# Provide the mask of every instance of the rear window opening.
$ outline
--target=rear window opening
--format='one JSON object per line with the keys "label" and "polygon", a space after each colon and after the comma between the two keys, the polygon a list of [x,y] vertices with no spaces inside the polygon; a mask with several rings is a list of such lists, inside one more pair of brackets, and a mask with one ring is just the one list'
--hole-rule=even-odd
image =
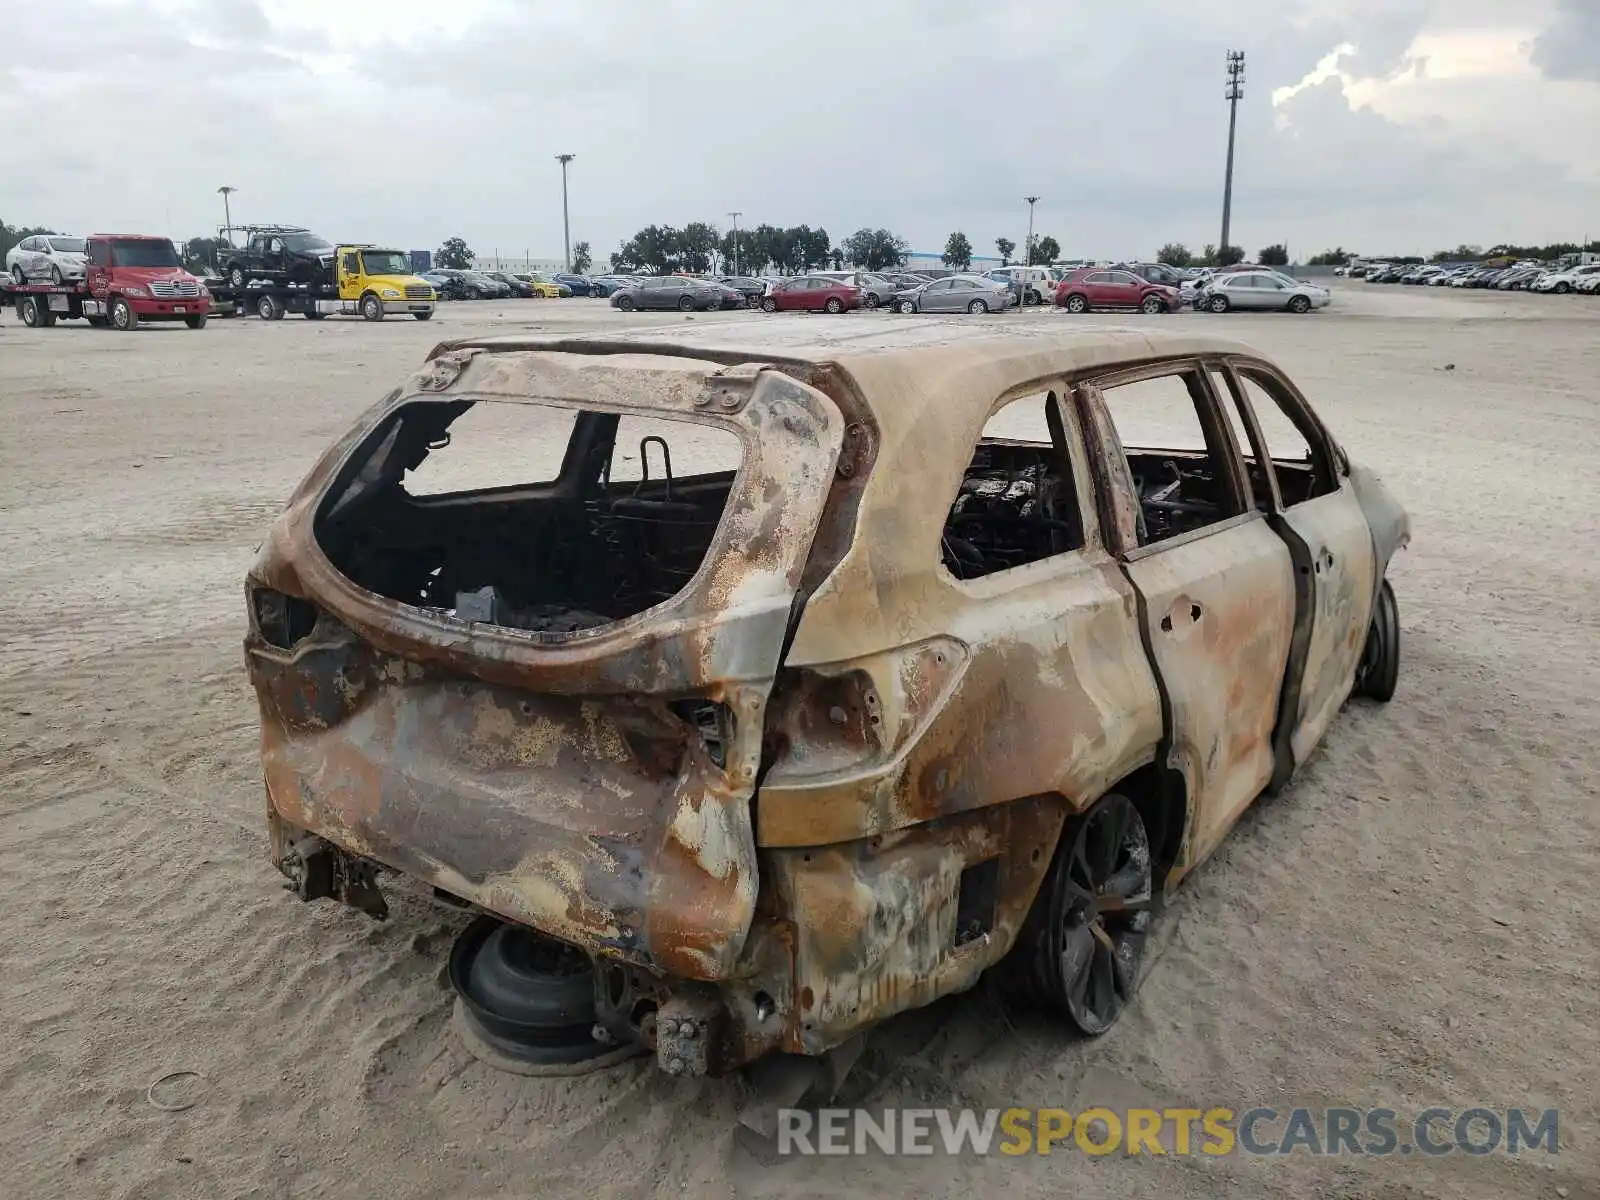
{"label": "rear window opening", "polygon": [[682,591],[701,567],[716,533],[744,453],[739,436],[727,429],[688,420],[615,414],[517,402],[454,400],[408,403],[371,435],[329,491],[313,528],[319,545],[332,564],[356,585],[394,600],[466,620],[561,636],[611,623],[652,608]]}

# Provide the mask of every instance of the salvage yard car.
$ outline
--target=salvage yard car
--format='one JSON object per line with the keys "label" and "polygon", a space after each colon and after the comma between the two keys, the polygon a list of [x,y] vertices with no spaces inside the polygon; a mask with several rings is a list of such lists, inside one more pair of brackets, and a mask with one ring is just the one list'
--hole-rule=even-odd
{"label": "salvage yard car", "polygon": [[823,1057],[886,1017],[972,987],[990,969],[1076,1030],[1098,1035],[1129,1006],[1161,902],[1218,844],[1254,799],[1306,763],[1352,694],[1386,701],[1396,689],[1400,626],[1386,568],[1409,536],[1409,518],[1372,473],[1354,464],[1283,370],[1244,346],[1213,337],[1099,328],[953,340],[898,322],[900,348],[710,347],[627,338],[447,342],[330,448],[294,493],[247,576],[247,669],[259,702],[271,859],[303,899],[331,897],[382,916],[381,877],[392,872],[480,913],[451,955],[462,1027],[503,1057],[566,1064],[644,1046],[670,1074],[720,1074],[774,1051]]}

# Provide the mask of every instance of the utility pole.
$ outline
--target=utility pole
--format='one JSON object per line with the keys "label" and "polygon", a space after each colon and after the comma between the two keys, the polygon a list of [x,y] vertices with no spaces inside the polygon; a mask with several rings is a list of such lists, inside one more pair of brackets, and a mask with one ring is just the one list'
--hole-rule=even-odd
{"label": "utility pole", "polygon": [[1033,251],[1034,206],[1040,197],[1035,196],[1024,197],[1029,206],[1029,217],[1027,238],[1024,244],[1024,267],[1033,265],[1032,259]]}
{"label": "utility pole", "polygon": [[561,163],[562,173],[563,221],[564,231],[565,259],[566,270],[570,273],[572,265],[569,216],[568,216],[567,166],[576,156],[569,153],[554,156]]}
{"label": "utility pole", "polygon": [[1225,96],[1230,105],[1230,112],[1221,239],[1218,252],[1219,257],[1225,255],[1230,244],[1231,201],[1234,161],[1237,106],[1243,94],[1245,51],[1228,50],[1226,56],[1228,81]]}
{"label": "utility pole", "polygon": [[733,269],[733,275],[739,276],[739,245],[737,236],[738,232],[738,219],[742,214],[742,210],[728,212],[732,221]]}
{"label": "utility pole", "polygon": [[216,189],[223,197],[225,209],[225,217],[224,236],[231,244],[231,211],[229,201],[230,195],[238,190],[235,186],[225,185]]}

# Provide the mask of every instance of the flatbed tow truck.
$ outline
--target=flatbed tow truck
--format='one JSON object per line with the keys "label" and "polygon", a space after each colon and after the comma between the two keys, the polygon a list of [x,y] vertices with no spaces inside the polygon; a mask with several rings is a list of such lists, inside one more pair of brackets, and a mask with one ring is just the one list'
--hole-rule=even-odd
{"label": "flatbed tow truck", "polygon": [[58,283],[17,283],[8,276],[0,284],[0,304],[12,306],[23,323],[31,327],[51,327],[57,320],[84,319],[90,324],[127,332],[142,322],[182,321],[192,329],[203,329],[211,309],[211,296],[203,282],[183,269],[170,239],[145,235],[95,234],[85,240],[85,278]]}
{"label": "flatbed tow truck", "polygon": [[297,314],[316,321],[332,315],[358,316],[373,322],[395,314],[425,321],[432,318],[437,302],[432,286],[412,273],[408,255],[401,251],[368,245],[337,246],[322,280],[316,282],[294,281],[286,279],[245,278],[242,284],[225,278],[206,279],[206,286],[212,297],[213,313],[218,316],[254,315],[264,320],[278,320],[289,314]]}

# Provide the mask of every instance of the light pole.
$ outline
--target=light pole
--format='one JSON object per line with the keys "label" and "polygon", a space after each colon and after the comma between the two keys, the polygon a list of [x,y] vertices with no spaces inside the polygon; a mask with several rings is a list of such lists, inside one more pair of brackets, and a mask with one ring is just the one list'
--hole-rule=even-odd
{"label": "light pole", "polygon": [[1230,113],[1221,237],[1221,243],[1218,250],[1219,258],[1227,255],[1229,244],[1231,216],[1231,197],[1233,177],[1237,104],[1243,93],[1245,62],[1245,51],[1228,50],[1227,55],[1227,71],[1228,81],[1225,96],[1230,105]]}
{"label": "light pole", "polygon": [[1027,239],[1025,243],[1024,266],[1033,266],[1032,258],[1033,250],[1034,207],[1040,196],[1027,196],[1023,198],[1029,203],[1029,218]]}
{"label": "light pole", "polygon": [[576,156],[569,153],[554,156],[561,163],[562,173],[563,216],[566,271],[570,272],[572,264],[571,256],[570,227],[568,215],[567,174],[567,166]]}
{"label": "light pole", "polygon": [[223,196],[225,211],[225,224],[224,229],[226,239],[231,242],[231,213],[229,201],[230,195],[238,190],[235,186],[223,185],[216,190]]}
{"label": "light pole", "polygon": [[733,275],[738,276],[739,253],[738,232],[738,219],[742,214],[742,209],[728,212],[732,222],[732,238],[734,266]]}

